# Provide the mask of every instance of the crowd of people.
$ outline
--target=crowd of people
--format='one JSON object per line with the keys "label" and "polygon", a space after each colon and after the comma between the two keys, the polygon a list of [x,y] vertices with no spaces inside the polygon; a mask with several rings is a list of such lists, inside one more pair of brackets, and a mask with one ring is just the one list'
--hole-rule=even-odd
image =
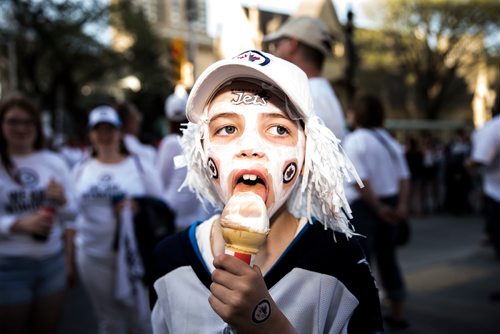
{"label": "crowd of people", "polygon": [[[65,288],[74,285],[77,276],[91,300],[97,319],[98,333],[151,333],[150,316],[140,317],[144,313],[148,314],[147,286],[141,283],[138,287],[121,283],[120,278],[127,280],[129,263],[120,266],[121,255],[120,242],[126,225],[123,221],[125,208],[131,208],[132,215],[140,209],[134,199],[149,196],[165,203],[172,212],[171,233],[187,228],[184,217],[188,212],[191,222],[204,219],[212,213],[188,191],[184,197],[174,194],[182,182],[182,168],[179,169],[179,179],[171,186],[174,169],[165,173],[164,165],[172,165],[176,151],[158,161],[156,148],[140,143],[136,137],[140,128],[140,114],[134,104],[100,105],[90,111],[87,123],[89,146],[77,159],[67,159],[68,156],[48,149],[43,134],[40,113],[31,101],[19,93],[3,99],[0,108],[1,136],[0,195],[0,333],[54,333],[62,310]],[[146,299],[141,312],[135,299],[141,293]],[[127,298],[119,298],[127,287],[137,289]],[[131,256],[130,252],[125,254],[125,262]],[[136,257],[140,250],[136,247]]]}
{"label": "crowd of people", "polygon": [[480,194],[480,182],[478,182],[478,175],[467,167],[467,162],[472,152],[472,143],[468,131],[464,128],[456,129],[448,143],[432,136],[426,131],[416,135],[409,135],[404,146],[406,158],[410,169],[411,181],[410,209],[412,214],[423,215],[439,212],[444,212],[456,215],[480,212],[482,200]]}
{"label": "crowd of people", "polygon": [[[405,311],[407,289],[397,257],[397,229],[413,214],[431,213],[443,209],[457,215],[473,210],[470,196],[475,181],[472,166],[484,166],[486,232],[498,251],[498,161],[498,131],[492,130],[498,116],[470,141],[465,131],[459,129],[451,142],[443,146],[427,132],[400,145],[384,126],[385,112],[383,101],[373,93],[358,93],[344,111],[331,85],[321,74],[333,41],[329,30],[318,18],[294,17],[263,39],[271,53],[253,50],[214,63],[202,73],[189,93],[180,85],[165,101],[165,113],[170,129],[157,148],[140,143],[141,109],[129,102],[97,106],[88,112],[88,146],[81,155],[52,152],[45,145],[39,112],[29,99],[19,94],[4,99],[0,106],[0,333],[54,333],[61,314],[65,291],[78,278],[87,292],[97,318],[98,333],[190,333],[209,332],[240,333],[382,333],[384,324],[396,330],[410,326]],[[250,191],[260,195],[266,206],[270,230],[252,267],[225,252],[220,216],[234,193]],[[172,214],[168,234],[146,258],[134,220],[144,198],[161,202]],[[382,314],[380,295],[390,304],[386,314]]]}

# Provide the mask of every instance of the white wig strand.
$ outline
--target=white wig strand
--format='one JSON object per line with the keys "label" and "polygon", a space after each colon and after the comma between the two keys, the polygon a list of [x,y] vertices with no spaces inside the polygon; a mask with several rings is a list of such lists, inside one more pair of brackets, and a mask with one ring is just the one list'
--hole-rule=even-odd
{"label": "white wig strand", "polygon": [[187,187],[196,194],[197,198],[205,205],[206,200],[215,207],[221,206],[221,202],[217,193],[213,188],[208,170],[207,161],[202,145],[203,138],[207,132],[207,121],[205,118],[200,124],[196,124],[189,122],[183,131],[183,135],[181,139],[181,143],[183,148],[183,153],[187,168],[187,175],[180,189]]}
{"label": "white wig strand", "polygon": [[[325,229],[330,228],[335,231],[341,232],[350,237],[355,234],[349,220],[352,216],[350,207],[344,194],[344,178],[350,181],[352,176],[361,187],[362,183],[352,163],[347,157],[339,144],[340,140],[326,127],[322,124],[320,119],[315,115],[309,117],[305,124],[306,144],[306,150],[303,174],[300,186],[295,189],[290,208],[293,212],[304,211],[310,223],[313,217],[320,221],[324,225]],[[306,202],[302,203],[305,198]]]}

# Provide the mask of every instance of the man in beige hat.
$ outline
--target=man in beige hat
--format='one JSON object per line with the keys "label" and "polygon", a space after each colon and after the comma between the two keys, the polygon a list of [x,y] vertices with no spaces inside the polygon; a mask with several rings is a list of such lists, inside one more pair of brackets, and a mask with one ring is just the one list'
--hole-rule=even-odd
{"label": "man in beige hat", "polygon": [[264,42],[269,44],[271,52],[277,56],[293,63],[302,69],[306,74],[308,78],[316,114],[322,119],[325,124],[338,138],[342,139],[346,133],[345,116],[339,101],[328,80],[321,75],[325,59],[331,52],[332,36],[328,29],[322,21],[316,18],[308,16],[298,16],[289,18],[276,32],[271,33],[264,37]]}

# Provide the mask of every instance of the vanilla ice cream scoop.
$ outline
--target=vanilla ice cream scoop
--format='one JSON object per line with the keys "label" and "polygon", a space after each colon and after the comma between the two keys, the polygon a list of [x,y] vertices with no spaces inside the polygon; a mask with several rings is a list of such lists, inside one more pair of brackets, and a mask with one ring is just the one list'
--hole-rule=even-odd
{"label": "vanilla ice cream scoop", "polygon": [[249,264],[253,265],[254,256],[266,239],[269,229],[269,219],[267,215],[267,208],[261,197],[252,192],[240,192],[232,196],[226,205],[221,215],[220,222],[222,229],[224,239],[226,243],[225,253],[235,256],[243,260]]}
{"label": "vanilla ice cream scoop", "polygon": [[267,233],[269,229],[269,219],[267,215],[267,209],[264,202],[260,196],[252,192],[239,192],[232,196],[227,203],[221,215],[221,224],[238,225],[252,231],[263,233]]}

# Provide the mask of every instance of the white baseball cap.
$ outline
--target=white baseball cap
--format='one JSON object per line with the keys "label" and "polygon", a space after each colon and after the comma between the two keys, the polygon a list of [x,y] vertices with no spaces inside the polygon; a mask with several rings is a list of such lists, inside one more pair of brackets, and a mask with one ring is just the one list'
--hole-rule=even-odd
{"label": "white baseball cap", "polygon": [[120,128],[122,124],[120,119],[116,111],[112,107],[108,106],[99,106],[90,111],[89,117],[88,126],[90,129],[100,123],[108,123],[113,125],[118,128]]}
{"label": "white baseball cap", "polygon": [[165,113],[167,118],[172,121],[177,122],[181,122],[186,120],[186,106],[188,95],[184,87],[178,84],[175,88],[174,93],[168,96],[165,103]]}
{"label": "white baseball cap", "polygon": [[324,55],[331,53],[331,49],[333,38],[327,27],[320,19],[309,16],[298,16],[289,18],[278,30],[265,36],[262,42],[272,42],[282,38],[293,38],[306,45],[321,52]]}
{"label": "white baseball cap", "polygon": [[189,121],[193,123],[199,123],[204,111],[205,106],[210,102],[214,95],[225,83],[234,79],[241,79],[248,78],[260,80],[275,87],[283,92],[293,104],[303,120],[307,120],[313,113],[312,101],[307,76],[299,67],[287,61],[264,52],[256,50],[249,50],[242,53],[233,58],[220,60],[209,66],[200,76],[195,83],[189,95],[186,108],[186,114]]}

